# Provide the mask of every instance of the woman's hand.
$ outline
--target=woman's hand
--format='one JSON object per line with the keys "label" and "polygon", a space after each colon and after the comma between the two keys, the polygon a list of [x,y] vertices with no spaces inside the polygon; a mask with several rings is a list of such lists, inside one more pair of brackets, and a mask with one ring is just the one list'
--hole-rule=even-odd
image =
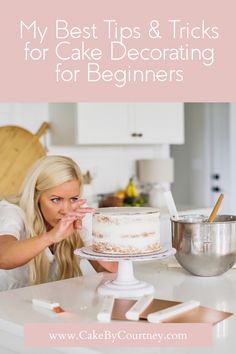
{"label": "woman's hand", "polygon": [[82,221],[85,215],[89,213],[94,213],[95,209],[93,208],[81,207],[82,206],[87,203],[86,199],[80,199],[79,201],[80,207],[78,208],[73,212],[77,213],[78,217],[77,221],[75,222],[75,226],[77,229],[81,229],[82,227]]}
{"label": "woman's hand", "polygon": [[73,234],[73,232],[82,228],[82,221],[87,213],[91,213],[95,210],[91,208],[79,208],[75,211],[69,213],[62,217],[58,222],[50,231],[46,232],[46,235],[48,239],[49,245],[51,245],[55,243],[59,243],[59,242]]}
{"label": "woman's hand", "polygon": [[50,243],[50,245],[59,242],[73,234],[74,231],[79,228],[82,222],[82,217],[81,215],[79,223],[77,213],[69,213],[61,218],[55,226],[49,231],[46,234]]}

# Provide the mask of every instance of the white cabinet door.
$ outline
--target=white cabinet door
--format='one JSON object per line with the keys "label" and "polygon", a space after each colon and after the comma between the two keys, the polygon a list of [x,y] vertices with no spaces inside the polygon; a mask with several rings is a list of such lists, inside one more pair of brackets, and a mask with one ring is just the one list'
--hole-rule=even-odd
{"label": "white cabinet door", "polygon": [[138,103],[133,105],[134,110],[133,115],[135,117],[134,122],[134,130],[136,134],[135,138],[137,143],[146,144],[180,144],[184,143],[184,120],[183,103]]}
{"label": "white cabinet door", "polygon": [[49,114],[51,122],[51,126],[52,144],[66,145],[85,144],[89,145],[136,144],[180,144],[184,142],[184,127],[183,104],[179,103],[77,103],[49,104]]}
{"label": "white cabinet door", "polygon": [[131,142],[129,134],[130,129],[129,110],[129,105],[125,103],[108,103],[104,104],[96,103],[88,104],[82,103],[78,105],[78,121],[77,128],[78,144],[125,144]]}
{"label": "white cabinet door", "polygon": [[109,103],[103,104],[99,103],[97,104],[78,104],[78,142],[81,144],[180,144],[184,142],[184,116],[182,103],[138,103],[134,104],[118,103]]}

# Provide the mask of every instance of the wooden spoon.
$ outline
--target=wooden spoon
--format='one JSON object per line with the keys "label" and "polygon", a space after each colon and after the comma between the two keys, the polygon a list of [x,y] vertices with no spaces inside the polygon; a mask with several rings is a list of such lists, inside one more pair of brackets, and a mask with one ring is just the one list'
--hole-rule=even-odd
{"label": "wooden spoon", "polygon": [[220,206],[224,197],[224,194],[221,193],[211,213],[207,221],[208,223],[212,223],[214,221]]}

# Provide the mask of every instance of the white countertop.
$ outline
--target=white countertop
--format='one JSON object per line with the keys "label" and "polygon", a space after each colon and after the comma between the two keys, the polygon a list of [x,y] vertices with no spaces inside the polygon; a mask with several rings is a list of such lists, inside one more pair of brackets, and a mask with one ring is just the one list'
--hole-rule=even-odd
{"label": "white countertop", "polygon": [[[40,348],[26,349],[23,344],[23,325],[28,322],[46,322],[50,323],[69,322],[94,322],[100,305],[100,299],[96,292],[97,286],[109,275],[105,273],[100,273],[77,278],[60,281],[19,289],[2,292],[0,294],[0,353],[6,354],[19,353],[51,353],[78,353],[78,348],[56,348],[44,349]],[[181,268],[169,268],[163,263],[151,261],[135,263],[135,274],[138,279],[147,281],[155,286],[155,298],[179,301],[199,300],[202,305],[216,309],[236,313],[236,270],[231,270],[221,276],[208,278],[192,276]],[[209,348],[158,348],[158,353],[164,354],[181,353],[192,354],[200,352],[210,354],[232,353],[236,345],[236,318],[234,315],[214,326],[214,346]],[[72,314],[64,316],[46,313],[32,306],[32,298],[42,298],[59,302],[62,307]],[[80,348],[79,353],[120,353],[120,347],[104,348],[98,350],[87,348]],[[157,353],[157,348],[129,348],[129,353]]]}

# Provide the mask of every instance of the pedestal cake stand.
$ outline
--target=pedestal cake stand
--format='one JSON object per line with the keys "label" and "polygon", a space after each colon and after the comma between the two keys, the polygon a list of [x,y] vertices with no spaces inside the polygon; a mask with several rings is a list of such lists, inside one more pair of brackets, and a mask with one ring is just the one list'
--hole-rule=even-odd
{"label": "pedestal cake stand", "polygon": [[116,255],[94,252],[90,246],[86,247],[83,247],[74,251],[75,254],[83,258],[90,260],[117,262],[118,260],[118,270],[116,279],[111,281],[106,281],[105,283],[98,287],[98,293],[101,295],[113,295],[117,298],[127,298],[140,297],[144,295],[152,294],[154,291],[154,286],[144,281],[141,281],[135,278],[133,270],[133,262],[139,261],[143,261],[162,260],[175,254],[176,249],[164,247],[158,251],[147,254],[131,255]]}

